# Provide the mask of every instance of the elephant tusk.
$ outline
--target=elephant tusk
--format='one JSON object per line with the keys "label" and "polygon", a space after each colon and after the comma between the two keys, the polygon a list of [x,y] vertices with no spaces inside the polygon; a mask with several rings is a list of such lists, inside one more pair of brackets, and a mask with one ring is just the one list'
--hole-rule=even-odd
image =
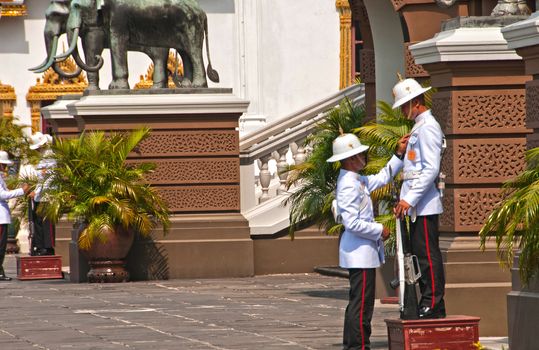
{"label": "elephant tusk", "polygon": [[95,56],[95,59],[99,62],[94,66],[90,66],[83,62],[79,55],[78,48],[74,51],[73,55],[74,59],[78,66],[85,70],[86,71],[93,72],[97,72],[103,65],[104,61],[102,57],[98,55]]}
{"label": "elephant tusk", "polygon": [[57,49],[58,40],[58,36],[54,36],[52,44],[51,54],[49,56],[47,63],[43,66],[37,69],[32,70],[36,73],[41,73],[45,71],[51,67],[53,65],[55,58],[53,53],[55,53]]}
{"label": "elephant tusk", "polygon": [[29,68],[30,71],[34,71],[43,67],[47,64],[49,58],[47,56],[42,63],[35,67]]}
{"label": "elephant tusk", "polygon": [[60,76],[66,79],[70,79],[75,78],[81,74],[82,70],[81,68],[77,66],[75,71],[71,73],[67,73],[62,70],[58,62],[55,62],[52,67],[53,67],[53,70]]}
{"label": "elephant tusk", "polygon": [[78,27],[73,29],[73,36],[69,47],[68,50],[64,53],[57,55],[54,57],[57,62],[59,62],[63,61],[69,57],[73,52],[76,46],[77,46],[77,42],[79,37],[79,29]]}

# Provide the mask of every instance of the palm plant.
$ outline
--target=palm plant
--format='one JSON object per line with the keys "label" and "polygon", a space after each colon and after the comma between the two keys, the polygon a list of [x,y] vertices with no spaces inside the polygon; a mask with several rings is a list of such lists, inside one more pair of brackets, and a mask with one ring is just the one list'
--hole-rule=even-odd
{"label": "palm plant", "polygon": [[39,153],[34,150],[30,150],[29,146],[30,144],[23,131],[26,126],[22,126],[15,123],[14,120],[3,118],[0,121],[0,150],[3,150],[9,153],[10,157],[14,158],[19,166],[21,160],[28,160],[32,163],[36,163],[39,158]]}
{"label": "palm plant", "polygon": [[353,105],[350,100],[344,99],[339,106],[329,111],[324,121],[317,125],[313,133],[304,141],[314,149],[305,162],[290,167],[287,187],[298,186],[298,190],[290,195],[285,202],[290,204],[290,228],[289,232],[292,238],[299,224],[308,220],[313,220],[326,232],[330,234],[341,233],[342,225],[336,224],[331,213],[331,203],[334,198],[334,191],[341,163],[329,163],[325,161],[332,155],[332,142],[340,133],[340,127],[345,132],[351,132],[360,125],[365,117],[365,111],[363,106]]}
{"label": "palm plant", "polygon": [[65,214],[68,219],[83,223],[84,227],[79,236],[79,247],[84,250],[89,249],[95,240],[105,243],[105,234],[118,228],[133,231],[143,236],[148,236],[158,223],[162,224],[165,233],[169,226],[169,213],[165,204],[158,194],[145,180],[145,176],[155,168],[154,164],[144,163],[126,163],[128,155],[136,149],[137,145],[149,135],[149,129],[144,128],[128,133],[111,133],[107,135],[100,131],[84,133],[74,139],[57,139],[52,147],[54,158],[57,164],[47,177],[48,187],[44,194],[47,199],[48,205],[40,207],[42,215],[55,223]]}
{"label": "palm plant", "polygon": [[479,233],[481,240],[481,246],[484,250],[486,241],[495,237],[498,256],[502,264],[507,267],[512,265],[515,247],[520,250],[519,263],[521,280],[526,284],[539,273],[539,147],[527,151],[526,156],[528,165],[526,170],[515,179],[506,182],[502,185],[504,198],[490,215]]}

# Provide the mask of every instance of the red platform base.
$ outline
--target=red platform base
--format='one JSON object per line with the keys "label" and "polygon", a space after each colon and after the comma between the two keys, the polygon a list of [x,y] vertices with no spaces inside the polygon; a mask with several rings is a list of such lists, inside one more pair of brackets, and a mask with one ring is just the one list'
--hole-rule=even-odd
{"label": "red platform base", "polygon": [[17,278],[20,280],[53,279],[63,279],[61,256],[54,255],[52,256],[17,256]]}
{"label": "red platform base", "polygon": [[389,350],[430,350],[434,349],[453,350],[466,350],[477,349],[473,344],[479,342],[479,317],[465,316],[449,316],[444,319],[420,320],[412,320],[390,319],[385,319],[388,329]]}

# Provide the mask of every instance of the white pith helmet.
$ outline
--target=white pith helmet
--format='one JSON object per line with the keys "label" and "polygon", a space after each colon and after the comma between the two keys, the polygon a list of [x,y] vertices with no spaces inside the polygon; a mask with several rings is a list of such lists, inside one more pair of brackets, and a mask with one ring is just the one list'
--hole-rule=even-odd
{"label": "white pith helmet", "polygon": [[0,164],[12,165],[13,163],[13,161],[9,160],[9,158],[8,153],[4,151],[0,151]]}
{"label": "white pith helmet", "polygon": [[29,149],[34,150],[38,149],[44,145],[53,141],[51,136],[47,134],[43,134],[40,132],[36,132],[36,133],[30,136],[30,144]]}
{"label": "white pith helmet", "polygon": [[425,93],[432,88],[430,87],[424,88],[414,79],[410,78],[406,79],[402,79],[402,77],[398,72],[399,82],[395,85],[392,91],[395,101],[392,107],[394,109],[398,108],[405,103],[410,101],[414,98]]}
{"label": "white pith helmet", "polygon": [[332,149],[333,147],[333,156],[328,159],[327,158],[327,162],[334,162],[342,160],[363,152],[367,150],[370,146],[362,145],[360,141],[356,135],[348,133],[341,133],[333,142]]}

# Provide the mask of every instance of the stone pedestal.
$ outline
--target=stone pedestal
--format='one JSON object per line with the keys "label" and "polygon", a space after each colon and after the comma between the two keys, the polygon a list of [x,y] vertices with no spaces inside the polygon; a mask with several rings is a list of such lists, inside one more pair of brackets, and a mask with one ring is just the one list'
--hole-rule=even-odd
{"label": "stone pedestal", "polygon": [[49,106],[42,108],[41,112],[43,116],[50,124],[54,131],[56,137],[73,137],[78,135],[79,131],[77,123],[74,117],[70,115],[67,109],[67,105],[77,101],[82,97],[79,95],[65,95],[59,97],[55,103]]}
{"label": "stone pedestal", "polygon": [[524,70],[524,64],[514,50],[509,49],[500,29],[506,22],[500,23],[490,18],[458,19],[452,21],[446,26],[451,29],[440,32],[433,38],[414,45],[410,49],[416,63],[421,65],[429,72],[433,86],[439,90],[434,94],[432,112],[439,122],[447,139],[447,148],[442,160],[441,170],[446,176],[446,188],[443,200],[444,212],[440,218],[441,246],[446,259],[447,309],[450,314],[469,313],[470,300],[476,300],[479,291],[485,291],[490,297],[481,299],[486,302],[472,303],[482,320],[482,336],[502,336],[507,334],[506,324],[500,321],[506,319],[505,308],[492,309],[490,305],[505,305],[505,296],[510,287],[510,275],[499,268],[495,252],[490,248],[486,255],[480,251],[477,234],[495,205],[501,200],[501,186],[503,182],[516,176],[525,169],[526,136],[532,131],[525,126],[525,82],[531,78]]}
{"label": "stone pedestal", "polygon": [[130,162],[154,162],[157,167],[148,180],[161,194],[173,214],[171,232],[164,238],[161,232],[155,231],[152,241],[136,240],[133,250],[137,258],[128,260],[133,279],[195,277],[251,276],[254,272],[253,243],[251,239],[248,223],[240,213],[239,141],[238,126],[239,117],[247,110],[248,102],[235,97],[229,89],[180,89],[182,90],[116,91],[94,92],[86,95],[78,101],[67,105],[68,111],[77,121],[80,130],[95,130],[118,131],[132,130],[144,126],[151,128],[150,137],[141,143],[137,151],[130,156]]}
{"label": "stone pedestal", "polygon": [[17,278],[21,280],[56,279],[63,279],[61,256],[55,255],[51,256],[17,256],[16,263],[17,261]]}
{"label": "stone pedestal", "polygon": [[450,316],[443,319],[421,320],[411,320],[389,319],[385,319],[388,329],[389,350],[428,350],[437,349],[452,350],[473,349],[475,348],[473,344],[479,342],[479,317],[461,316]]}

